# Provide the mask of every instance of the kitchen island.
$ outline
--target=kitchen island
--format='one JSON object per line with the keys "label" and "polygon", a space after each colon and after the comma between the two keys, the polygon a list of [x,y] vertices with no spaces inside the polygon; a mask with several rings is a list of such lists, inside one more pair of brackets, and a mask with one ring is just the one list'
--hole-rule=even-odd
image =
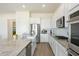
{"label": "kitchen island", "polygon": [[18,39],[16,40],[0,40],[0,56],[26,56],[27,52],[26,54],[27,50],[27,46],[30,44],[31,46],[31,40],[25,39],[27,40]]}

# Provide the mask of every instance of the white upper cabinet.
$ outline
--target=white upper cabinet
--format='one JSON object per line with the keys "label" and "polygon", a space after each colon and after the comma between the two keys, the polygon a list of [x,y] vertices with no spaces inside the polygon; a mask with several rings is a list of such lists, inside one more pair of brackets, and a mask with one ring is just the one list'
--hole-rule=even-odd
{"label": "white upper cabinet", "polygon": [[46,29],[47,31],[50,27],[51,29],[50,24],[51,18],[49,17],[42,17],[40,21],[41,25],[41,30]]}
{"label": "white upper cabinet", "polygon": [[65,12],[67,12],[68,10],[68,12],[72,10],[74,10],[72,9],[79,5],[79,3],[66,3],[65,6]]}
{"label": "white upper cabinet", "polygon": [[64,10],[63,8],[64,12],[63,12],[65,16],[65,27],[68,27],[68,23],[67,22],[69,19],[69,14],[73,9],[79,5],[78,3],[64,3],[66,4],[62,4],[64,5]]}
{"label": "white upper cabinet", "polygon": [[79,10],[79,6],[78,8],[76,8],[79,4],[77,3],[66,3],[64,4],[64,8],[65,20],[65,27],[68,27],[68,25],[67,21],[69,20],[69,15],[77,10]]}
{"label": "white upper cabinet", "polygon": [[77,6],[78,5],[79,5],[78,3],[70,3],[69,6],[69,10],[71,10]]}
{"label": "white upper cabinet", "polygon": [[39,18],[35,17],[31,17],[30,20],[30,24],[35,24],[33,23],[37,24],[40,24],[40,18],[38,17]]}

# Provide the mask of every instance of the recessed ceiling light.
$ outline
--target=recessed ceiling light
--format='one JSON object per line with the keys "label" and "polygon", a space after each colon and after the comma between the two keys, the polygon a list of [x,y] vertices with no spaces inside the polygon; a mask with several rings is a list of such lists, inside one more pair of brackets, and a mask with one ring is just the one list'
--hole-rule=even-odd
{"label": "recessed ceiling light", "polygon": [[45,3],[44,5],[43,3],[42,7],[46,7]]}
{"label": "recessed ceiling light", "polygon": [[26,6],[24,5],[21,6],[24,8],[26,8]]}

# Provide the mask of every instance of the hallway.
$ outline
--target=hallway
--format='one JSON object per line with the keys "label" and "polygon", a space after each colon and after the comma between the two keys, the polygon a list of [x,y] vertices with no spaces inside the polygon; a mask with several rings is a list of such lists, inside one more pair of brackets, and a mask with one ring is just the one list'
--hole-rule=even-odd
{"label": "hallway", "polygon": [[35,51],[34,56],[54,56],[54,55],[51,48],[50,47],[48,43],[39,43],[39,45],[38,43]]}

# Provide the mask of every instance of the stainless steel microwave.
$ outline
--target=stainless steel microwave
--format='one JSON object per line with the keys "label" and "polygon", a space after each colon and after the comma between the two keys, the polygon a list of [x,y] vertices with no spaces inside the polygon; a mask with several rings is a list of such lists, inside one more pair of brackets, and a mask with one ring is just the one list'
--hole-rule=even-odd
{"label": "stainless steel microwave", "polygon": [[65,17],[64,16],[60,18],[56,21],[56,26],[57,28],[61,28],[65,27]]}

